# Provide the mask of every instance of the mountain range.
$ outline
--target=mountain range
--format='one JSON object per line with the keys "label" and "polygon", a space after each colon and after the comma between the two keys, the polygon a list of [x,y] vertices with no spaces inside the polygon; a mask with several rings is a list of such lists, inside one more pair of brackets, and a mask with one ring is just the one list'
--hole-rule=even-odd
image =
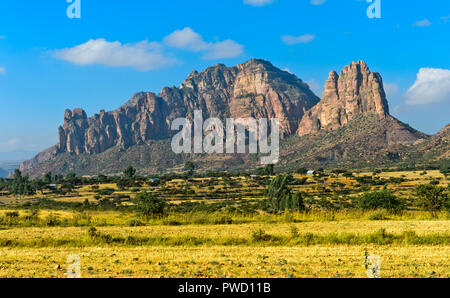
{"label": "mountain range", "polygon": [[434,136],[425,135],[390,115],[381,75],[371,71],[364,61],[353,62],[338,73],[331,71],[325,84],[324,93],[321,99],[314,94],[306,83],[289,72],[281,70],[264,60],[253,59],[245,63],[232,67],[219,64],[208,68],[202,72],[192,71],[179,87],[166,87],[158,94],[150,92],[140,92],[133,95],[129,101],[114,111],[101,111],[89,118],[83,109],[65,110],[63,125],[58,129],[59,143],[20,165],[22,171],[33,176],[40,176],[49,171],[64,174],[70,172],[87,175],[120,173],[126,166],[133,165],[143,174],[170,172],[180,170],[186,160],[192,160],[202,170],[243,170],[260,166],[258,156],[253,154],[174,154],[169,143],[176,132],[171,130],[171,122],[178,117],[193,119],[194,110],[201,110],[204,118],[214,117],[224,120],[228,118],[278,118],[280,122],[281,147],[279,167],[290,169],[298,167],[335,167],[358,168],[447,162],[449,158],[449,125]]}

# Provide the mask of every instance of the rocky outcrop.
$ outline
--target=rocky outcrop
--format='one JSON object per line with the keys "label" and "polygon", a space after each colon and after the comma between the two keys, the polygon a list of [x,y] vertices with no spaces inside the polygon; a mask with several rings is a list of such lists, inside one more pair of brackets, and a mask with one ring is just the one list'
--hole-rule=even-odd
{"label": "rocky outcrop", "polygon": [[335,130],[341,127],[360,114],[372,113],[376,114],[381,118],[386,117],[389,113],[388,105],[383,87],[383,83],[381,77],[378,73],[372,73],[364,61],[353,62],[342,70],[339,77],[335,71],[331,71],[325,85],[324,95],[322,99],[317,105],[307,112],[301,121],[297,132],[300,136],[316,132],[322,130]]}
{"label": "rocky outcrop", "polygon": [[170,130],[170,124],[175,118],[184,117],[192,119],[195,110],[201,110],[205,119],[211,117],[224,118],[278,118],[280,122],[281,143],[279,168],[292,169],[301,165],[311,167],[337,167],[349,168],[374,166],[389,166],[395,163],[409,163],[420,159],[437,160],[448,157],[449,147],[449,126],[431,138],[390,116],[381,76],[377,73],[372,73],[363,61],[355,62],[344,68],[339,75],[334,71],[330,72],[322,100],[316,97],[305,83],[293,75],[274,67],[270,62],[255,59],[233,67],[218,64],[201,72],[192,71],[179,87],[164,87],[159,94],[148,92],[138,92],[121,107],[113,111],[101,111],[90,118],[82,109],[66,110],[63,124],[59,129],[59,143],[19,166],[23,172],[33,177],[38,177],[49,171],[60,173],[74,172],[88,175],[119,173],[130,164],[147,174],[180,170],[185,160],[192,160],[204,170],[227,170],[234,169],[245,170],[251,167],[259,167],[254,157],[247,154],[226,155],[176,154],[171,150],[170,141],[174,132]]}
{"label": "rocky outcrop", "polygon": [[59,141],[56,147],[22,164],[22,170],[30,169],[35,165],[63,153],[78,154],[98,154],[114,147],[122,151],[136,145],[149,144],[151,141],[169,139],[173,133],[170,129],[171,121],[179,117],[193,118],[194,110],[202,110],[204,118],[215,117],[222,119],[251,117],[258,118],[280,118],[280,132],[283,138],[293,134],[298,130],[298,125],[305,112],[315,105],[319,100],[304,82],[294,75],[276,68],[268,61],[254,59],[231,68],[220,63],[201,72],[193,71],[179,87],[166,87],[158,94],[147,92],[136,93],[130,100],[117,110],[108,112],[102,111],[89,118],[83,109],[65,110],[63,125],[58,129]]}
{"label": "rocky outcrop", "polygon": [[299,121],[305,112],[318,102],[318,98],[310,91],[308,86],[293,75],[278,69],[268,62],[261,60],[252,60],[246,63],[229,68],[221,64],[211,67],[200,73],[193,71],[179,87],[164,88],[159,95],[152,93],[137,93],[123,106],[115,111],[109,112],[101,111],[89,119],[83,109],[66,110],[63,125],[59,129],[59,143],[57,147],[57,153],[67,152],[78,155],[83,153],[92,154],[98,154],[114,146],[124,149],[134,145],[147,143],[151,140],[167,139],[171,136],[170,124],[173,119],[180,117],[193,118],[193,110],[203,110],[203,117],[234,118],[276,118],[280,119],[281,134],[285,136],[293,134],[297,130]]}

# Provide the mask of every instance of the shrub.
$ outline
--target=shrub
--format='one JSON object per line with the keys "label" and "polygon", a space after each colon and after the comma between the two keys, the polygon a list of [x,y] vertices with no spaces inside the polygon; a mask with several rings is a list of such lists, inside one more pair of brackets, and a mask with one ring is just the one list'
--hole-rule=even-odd
{"label": "shrub", "polygon": [[45,219],[45,224],[50,227],[57,226],[60,222],[57,216],[52,214],[49,214]]}
{"label": "shrub", "polygon": [[378,212],[373,213],[369,215],[369,220],[387,220],[388,218],[384,212],[382,212],[378,211]]}
{"label": "shrub", "polygon": [[437,211],[441,210],[443,207],[448,205],[449,195],[445,188],[430,184],[424,184],[416,187],[416,194],[418,198],[418,205],[428,211],[432,212],[435,217]]}
{"label": "shrub", "polygon": [[358,201],[358,205],[361,209],[368,210],[385,209],[390,212],[396,213],[399,212],[405,208],[404,202],[393,194],[385,190],[381,190],[383,191],[378,191],[365,193],[359,197]]}
{"label": "shrub", "polygon": [[104,196],[108,196],[112,195],[115,191],[114,189],[110,188],[104,188],[106,189],[102,189],[98,191],[98,194]]}
{"label": "shrub", "polygon": [[271,238],[272,237],[268,234],[262,229],[258,229],[258,230],[253,231],[251,237],[252,241],[256,242],[263,241],[269,241]]}
{"label": "shrub", "polygon": [[291,238],[295,238],[299,237],[299,231],[297,227],[293,225],[291,227],[290,225],[290,230]]}
{"label": "shrub", "polygon": [[213,219],[213,224],[218,224],[216,225],[223,224],[232,224],[232,218],[228,216],[219,216],[221,217],[217,217]]}
{"label": "shrub", "polygon": [[164,214],[167,203],[164,199],[157,198],[150,193],[146,192],[142,192],[138,194],[134,200],[135,205],[135,209],[140,213],[147,219],[152,216],[160,216]]}
{"label": "shrub", "polygon": [[133,227],[144,226],[144,224],[139,220],[135,218],[131,218],[127,220],[127,224],[128,226]]}
{"label": "shrub", "polygon": [[16,218],[20,217],[19,216],[19,212],[17,211],[14,211],[10,212],[6,212],[5,215],[6,217],[11,219]]}

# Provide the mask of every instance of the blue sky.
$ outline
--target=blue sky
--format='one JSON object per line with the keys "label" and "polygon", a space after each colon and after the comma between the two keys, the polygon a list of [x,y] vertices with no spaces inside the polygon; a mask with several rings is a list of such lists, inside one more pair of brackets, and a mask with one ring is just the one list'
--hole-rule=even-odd
{"label": "blue sky", "polygon": [[366,12],[370,4],[361,0],[160,0],[81,0],[81,19],[68,19],[66,0],[1,0],[0,8],[0,153],[22,150],[37,152],[57,143],[57,127],[62,124],[64,110],[82,106],[90,116],[101,109],[109,110],[116,109],[138,91],[152,91],[158,93],[163,86],[179,85],[193,69],[200,70],[220,62],[230,66],[255,58],[264,58],[280,68],[289,70],[308,83],[320,96],[329,70],[339,71],[353,60],[365,60],[372,71],[380,72],[385,82],[392,114],[412,126],[427,133],[435,133],[449,122],[450,90],[450,0],[417,1],[413,0],[381,0],[381,19],[369,19]]}

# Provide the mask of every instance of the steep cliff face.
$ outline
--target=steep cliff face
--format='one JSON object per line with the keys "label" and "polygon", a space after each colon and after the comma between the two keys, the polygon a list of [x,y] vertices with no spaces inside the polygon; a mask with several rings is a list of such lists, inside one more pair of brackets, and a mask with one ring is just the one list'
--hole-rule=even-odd
{"label": "steep cliff face", "polygon": [[166,87],[158,94],[147,92],[138,92],[120,108],[109,112],[101,111],[89,118],[82,109],[66,110],[63,124],[59,129],[59,143],[21,165],[21,170],[33,177],[38,177],[49,171],[54,173],[101,174],[119,173],[131,163],[143,173],[161,173],[182,168],[183,161],[192,160],[203,169],[214,170],[246,169],[260,166],[251,155],[222,155],[176,154],[171,150],[170,141],[174,132],[170,130],[170,124],[175,118],[184,117],[192,119],[195,110],[202,110],[204,119],[209,117],[226,118],[278,118],[280,122],[280,133],[282,137],[279,167],[292,169],[301,165],[311,167],[364,167],[376,165],[388,166],[400,162],[409,163],[416,160],[449,158],[448,127],[432,138],[411,128],[390,115],[381,77],[378,73],[372,73],[363,61],[354,62],[343,69],[339,75],[333,71],[329,74],[322,100],[316,97],[305,83],[290,73],[280,70],[265,60],[252,60],[234,67],[229,67],[219,64],[201,72],[193,71],[179,87]]}
{"label": "steep cliff face", "polygon": [[293,134],[297,130],[299,121],[305,112],[318,102],[318,98],[310,91],[308,86],[295,76],[276,68],[267,61],[259,60],[252,60],[246,63],[230,68],[220,64],[209,68],[200,73],[195,71],[190,74],[180,87],[164,88],[159,95],[141,92],[134,95],[127,104],[116,110],[111,112],[102,111],[89,119],[82,109],[66,110],[63,126],[59,128],[59,143],[57,147],[57,153],[67,152],[78,155],[83,153],[98,154],[114,146],[124,149],[153,140],[167,139],[171,135],[170,124],[173,119],[180,117],[192,118],[194,110],[203,110],[203,117],[234,118],[241,118],[252,117],[257,118],[280,119],[281,134],[285,136]]}
{"label": "steep cliff face", "polygon": [[82,109],[75,109],[74,111],[66,110],[64,118],[63,126],[59,128],[59,142],[56,153],[66,152],[78,155],[84,153],[93,154],[97,154],[106,150],[114,146],[124,149],[136,144],[140,144],[151,139],[157,140],[168,137],[168,126],[165,120],[167,108],[163,100],[152,93],[140,93],[132,97],[131,102],[112,112],[106,112],[103,110],[89,119]]}
{"label": "steep cliff face", "polygon": [[385,94],[381,77],[378,73],[372,73],[364,61],[357,62],[353,62],[342,70],[339,77],[335,71],[331,71],[325,85],[324,95],[322,99],[317,105],[307,112],[301,121],[297,132],[300,136],[324,130],[335,130],[341,127],[360,114],[374,113],[383,118],[390,114]]}

